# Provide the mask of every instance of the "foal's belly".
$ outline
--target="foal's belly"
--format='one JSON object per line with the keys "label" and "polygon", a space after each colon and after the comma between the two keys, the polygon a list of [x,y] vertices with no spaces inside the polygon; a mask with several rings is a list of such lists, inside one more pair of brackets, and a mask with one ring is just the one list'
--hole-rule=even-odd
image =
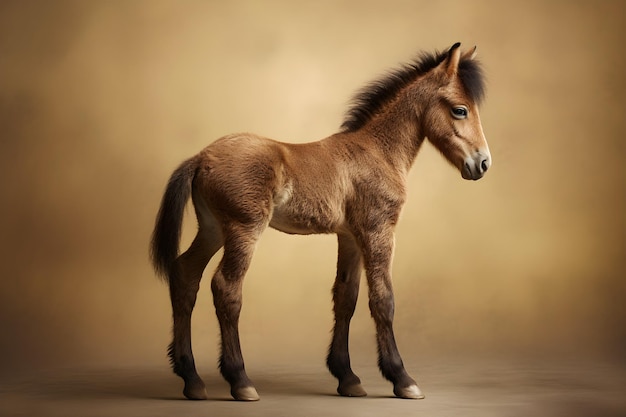
{"label": "foal's belly", "polygon": [[335,233],[338,227],[342,222],[343,216],[339,213],[324,206],[324,204],[312,204],[307,207],[303,207],[297,204],[283,204],[274,206],[273,214],[270,221],[269,226],[277,230],[290,234],[306,235],[311,234],[316,234]]}
{"label": "foal's belly", "polygon": [[321,233],[314,230],[310,227],[305,224],[298,223],[275,212],[271,220],[270,221],[269,226],[284,233],[300,235],[306,235],[310,234]]}

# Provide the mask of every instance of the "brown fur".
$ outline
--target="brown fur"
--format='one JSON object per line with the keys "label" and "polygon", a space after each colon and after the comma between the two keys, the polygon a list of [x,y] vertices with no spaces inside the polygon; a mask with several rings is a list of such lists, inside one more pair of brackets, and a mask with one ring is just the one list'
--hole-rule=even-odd
{"label": "brown fur", "polygon": [[[185,382],[184,394],[191,399],[207,398],[204,385],[196,371],[191,347],[190,320],[203,271],[212,256],[223,246],[224,253],[211,284],[222,339],[220,370],[230,384],[233,397],[240,400],[257,400],[258,396],[246,373],[239,340],[238,323],[242,300],[242,282],[251,260],[257,240],[268,226],[292,234],[335,233],[338,237],[337,275],[333,291],[335,322],[327,363],[331,372],[339,381],[338,393],[348,396],[365,395],[359,379],[351,369],[348,348],[349,323],[354,311],[362,269],[366,273],[370,308],[376,327],[380,370],[394,385],[394,394],[407,398],[422,398],[421,392],[404,368],[393,334],[394,307],[391,274],[395,228],[406,197],[407,174],[426,136],[466,178],[480,179],[491,162],[478,115],[477,102],[482,96],[482,78],[466,68],[479,68],[473,60],[473,50],[461,56],[458,43],[445,53],[430,57],[403,75],[397,72],[391,81],[377,85],[391,90],[384,93],[362,92],[341,131],[321,141],[303,144],[287,144],[250,134],[232,135],[219,139],[180,166],[171,177],[158,215],[152,242],[151,253],[155,269],[169,281],[174,321],[174,337],[169,351],[174,370]],[[198,233],[188,251],[177,257],[184,204],[191,195],[198,220]],[[468,116],[459,121],[452,116],[451,109],[460,104],[468,110]],[[459,76],[462,67],[466,75]]]}

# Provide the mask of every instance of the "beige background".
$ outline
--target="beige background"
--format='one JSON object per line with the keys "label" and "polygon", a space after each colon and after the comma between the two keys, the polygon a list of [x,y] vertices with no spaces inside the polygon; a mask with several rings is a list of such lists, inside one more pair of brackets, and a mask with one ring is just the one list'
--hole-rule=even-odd
{"label": "beige background", "polygon": [[[495,164],[480,182],[466,182],[426,143],[410,177],[410,196],[398,229],[394,280],[397,293],[396,327],[400,348],[409,363],[469,354],[475,357],[622,357],[626,344],[625,178],[624,111],[624,3],[615,1],[358,1],[333,2],[247,1],[43,2],[3,1],[0,5],[0,327],[0,373],[88,365],[110,367],[138,364],[167,368],[165,349],[170,337],[170,308],[166,287],[155,278],[147,261],[148,240],[165,181],[179,162],[224,134],[245,130],[293,143],[316,140],[336,132],[353,93],[370,80],[422,50],[443,49],[460,40],[465,48],[476,44],[487,75],[489,92],[481,112]],[[245,284],[241,331],[247,364],[323,363],[332,322],[330,290],[334,275],[336,243],[332,236],[295,237],[268,230],[261,242]],[[214,369],[217,357],[217,327],[208,284],[215,260],[207,271],[194,318],[194,344],[200,368]],[[352,349],[359,364],[375,362],[374,332],[363,291],[352,331]],[[195,226],[189,215],[183,240],[188,242]]]}

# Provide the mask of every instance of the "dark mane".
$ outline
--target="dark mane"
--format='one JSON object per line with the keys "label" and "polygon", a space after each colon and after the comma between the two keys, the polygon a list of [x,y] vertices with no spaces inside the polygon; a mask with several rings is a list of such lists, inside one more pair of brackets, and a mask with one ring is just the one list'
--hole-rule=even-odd
{"label": "dark mane", "polygon": [[[372,82],[358,92],[351,100],[352,104],[341,126],[341,132],[352,132],[361,128],[387,103],[394,97],[408,84],[412,82],[417,78],[433,69],[446,59],[449,51],[441,52],[432,53],[422,53],[411,63],[403,64],[400,68],[393,70],[379,79]],[[469,97],[477,103],[481,102],[484,96],[484,79],[480,65],[476,60],[464,59],[459,64],[458,75]]]}

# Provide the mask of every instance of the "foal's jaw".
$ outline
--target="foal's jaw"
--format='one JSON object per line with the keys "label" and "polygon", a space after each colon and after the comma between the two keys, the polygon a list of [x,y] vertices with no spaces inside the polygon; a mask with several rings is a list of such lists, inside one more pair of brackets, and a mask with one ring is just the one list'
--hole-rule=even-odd
{"label": "foal's jaw", "polygon": [[470,180],[477,180],[483,177],[491,165],[491,156],[488,149],[481,149],[464,158],[462,167],[460,169],[463,179]]}

